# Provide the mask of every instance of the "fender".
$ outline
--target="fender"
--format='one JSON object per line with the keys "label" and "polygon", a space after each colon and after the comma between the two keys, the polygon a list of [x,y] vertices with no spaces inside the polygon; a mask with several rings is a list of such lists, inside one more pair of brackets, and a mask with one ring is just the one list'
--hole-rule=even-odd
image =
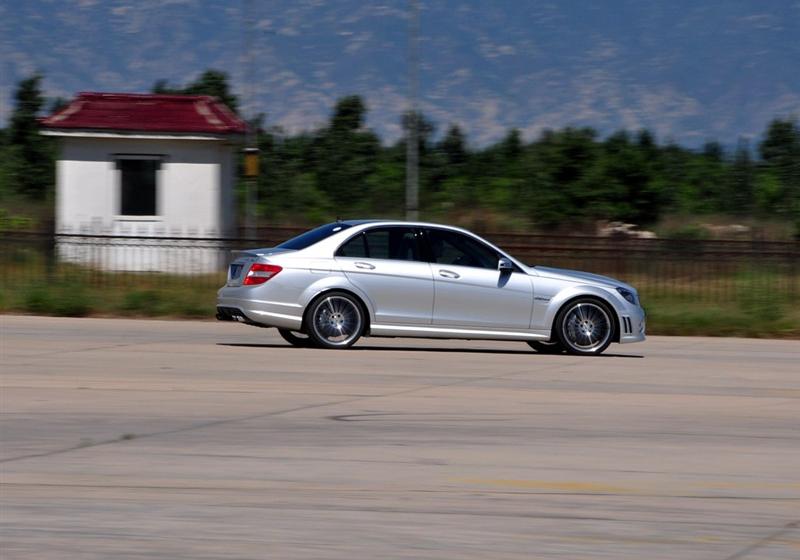
{"label": "fender", "polygon": [[374,309],[374,303],[365,293],[350,282],[343,273],[322,277],[307,287],[302,293],[299,300],[304,315],[305,310],[312,300],[322,293],[333,290],[342,290],[352,293],[360,299],[366,308],[369,318],[369,324],[373,323],[375,318]]}
{"label": "fender", "polygon": [[612,310],[616,316],[616,322],[618,326],[620,324],[622,311],[616,299],[612,293],[601,288],[589,285],[574,285],[566,288],[557,293],[550,301],[546,310],[544,320],[547,329],[552,330],[554,321],[558,312],[565,303],[570,300],[579,297],[593,296],[604,301]]}

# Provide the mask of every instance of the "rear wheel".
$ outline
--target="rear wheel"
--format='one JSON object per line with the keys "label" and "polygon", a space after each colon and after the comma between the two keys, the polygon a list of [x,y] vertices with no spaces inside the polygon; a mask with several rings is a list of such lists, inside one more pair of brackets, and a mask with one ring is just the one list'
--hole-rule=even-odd
{"label": "rear wheel", "polygon": [[293,331],[286,329],[278,329],[280,336],[291,345],[297,347],[307,347],[312,346],[312,342],[309,336],[304,333],[297,331]]}
{"label": "rear wheel", "polygon": [[337,349],[348,348],[359,339],[363,331],[365,322],[361,304],[352,296],[345,292],[329,292],[317,298],[308,308],[306,319],[306,329],[313,344],[324,348]]}
{"label": "rear wheel", "polygon": [[573,301],[564,306],[557,316],[555,330],[559,341],[568,353],[575,355],[596,355],[602,353],[612,341],[615,327],[610,308],[605,304],[597,300],[589,298],[582,298]]}
{"label": "rear wheel", "polygon": [[551,341],[547,342],[543,341],[527,341],[528,345],[539,353],[546,354],[555,354],[562,353],[564,349],[563,345],[558,341]]}

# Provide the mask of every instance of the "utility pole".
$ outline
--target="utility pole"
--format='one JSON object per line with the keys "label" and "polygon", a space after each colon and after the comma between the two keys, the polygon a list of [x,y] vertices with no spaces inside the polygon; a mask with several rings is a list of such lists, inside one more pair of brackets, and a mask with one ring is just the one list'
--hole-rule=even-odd
{"label": "utility pole", "polygon": [[409,88],[409,106],[406,141],[406,204],[405,212],[407,220],[415,221],[419,219],[419,170],[418,135],[419,131],[418,112],[419,66],[419,0],[409,0],[408,72]]}
{"label": "utility pole", "polygon": [[245,29],[245,54],[244,91],[245,102],[250,118],[245,120],[247,124],[245,142],[245,186],[246,190],[245,209],[245,236],[249,239],[255,238],[257,231],[256,215],[257,197],[257,181],[259,173],[259,150],[257,146],[257,140],[256,121],[254,113],[255,100],[254,83],[254,18],[252,0],[245,0],[243,14]]}

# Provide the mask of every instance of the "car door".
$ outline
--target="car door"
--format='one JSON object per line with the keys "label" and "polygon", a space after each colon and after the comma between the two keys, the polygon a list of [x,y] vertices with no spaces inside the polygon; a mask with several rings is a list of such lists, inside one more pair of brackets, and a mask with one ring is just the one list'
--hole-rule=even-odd
{"label": "car door", "polygon": [[434,290],[431,266],[421,255],[420,231],[410,227],[390,226],[380,226],[365,230],[346,241],[336,252],[336,260],[350,282],[367,295],[374,309],[376,324],[431,324],[432,319]]}
{"label": "car door", "polygon": [[498,271],[498,259],[503,256],[489,246],[470,236],[451,230],[427,228],[425,232],[429,248],[432,271],[434,279],[434,303],[433,324],[445,326],[478,327],[513,329],[529,329],[530,325],[533,300],[533,286],[530,276],[521,271]]}

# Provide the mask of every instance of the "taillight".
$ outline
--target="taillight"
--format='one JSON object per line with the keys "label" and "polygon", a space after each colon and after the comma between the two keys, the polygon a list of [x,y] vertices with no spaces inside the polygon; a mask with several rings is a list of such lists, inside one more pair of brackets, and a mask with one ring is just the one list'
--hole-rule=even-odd
{"label": "taillight", "polygon": [[282,267],[276,265],[268,264],[254,263],[250,268],[243,282],[244,285],[254,285],[263,284],[276,275],[282,270]]}

